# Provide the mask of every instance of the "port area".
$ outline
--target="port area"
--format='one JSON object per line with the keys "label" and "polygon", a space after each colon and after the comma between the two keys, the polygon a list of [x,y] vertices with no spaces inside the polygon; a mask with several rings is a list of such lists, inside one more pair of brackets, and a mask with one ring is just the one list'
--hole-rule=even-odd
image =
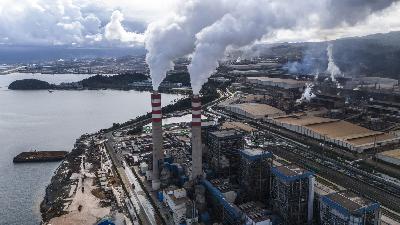
{"label": "port area", "polygon": [[68,152],[66,151],[32,151],[30,152],[23,152],[14,157],[13,160],[14,163],[37,162],[49,162],[60,161],[64,159],[67,156]]}

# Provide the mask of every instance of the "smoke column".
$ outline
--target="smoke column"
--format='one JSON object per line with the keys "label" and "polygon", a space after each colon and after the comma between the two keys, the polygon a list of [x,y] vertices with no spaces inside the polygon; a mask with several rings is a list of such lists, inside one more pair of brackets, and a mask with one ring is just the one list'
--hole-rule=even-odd
{"label": "smoke column", "polygon": [[198,94],[202,86],[215,71],[218,65],[218,61],[223,58],[228,48],[238,48],[248,46],[261,39],[272,35],[279,30],[290,29],[300,29],[306,27],[312,27],[320,29],[326,29],[338,27],[344,25],[351,26],[364,19],[372,13],[390,6],[394,1],[390,0],[376,1],[369,0],[365,1],[361,0],[322,0],[318,1],[312,0],[293,1],[289,0],[249,0],[245,1],[233,0],[229,2],[232,6],[231,10],[211,25],[206,27],[196,34],[196,44],[189,70],[192,85],[193,93]]}
{"label": "smoke column", "polygon": [[305,101],[310,102],[313,97],[314,99],[315,95],[313,92],[313,89],[311,89],[315,86],[314,85],[313,83],[310,83],[306,84],[306,87],[301,97],[301,98],[296,100],[297,103],[301,103]]}
{"label": "smoke column", "polygon": [[173,69],[175,59],[185,56],[193,52],[195,47],[196,34],[206,27],[210,25],[227,13],[230,9],[231,5],[229,0],[184,0],[177,11],[176,14],[165,19],[151,23],[148,27],[145,33],[145,46],[148,52],[146,56],[146,61],[149,66],[151,76],[154,90],[158,90],[158,87],[166,76],[167,71]]}
{"label": "smoke column", "polygon": [[338,66],[335,64],[333,56],[333,44],[331,43],[329,43],[327,49],[328,62],[327,73],[329,73],[331,77],[332,82],[336,82],[336,78],[335,77],[339,75],[342,75],[342,73]]}

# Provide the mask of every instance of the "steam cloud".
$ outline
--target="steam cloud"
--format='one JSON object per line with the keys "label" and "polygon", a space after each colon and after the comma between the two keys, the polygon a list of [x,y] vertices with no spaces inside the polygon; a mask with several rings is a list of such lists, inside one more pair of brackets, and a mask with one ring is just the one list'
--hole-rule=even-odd
{"label": "steam cloud", "polygon": [[342,75],[342,73],[338,66],[335,63],[333,55],[333,44],[331,43],[329,43],[327,49],[328,62],[327,73],[329,73],[331,78],[332,82],[336,82],[336,76],[341,75]]}
{"label": "steam cloud", "polygon": [[[196,46],[189,69],[192,85],[193,92],[197,94],[210,75],[214,73],[219,60],[223,58],[226,51],[229,47],[238,48],[252,44],[265,36],[268,36],[281,29],[294,29],[307,26],[319,28],[328,28],[340,26],[344,24],[352,25],[365,18],[370,13],[387,7],[391,5],[393,1],[384,1],[377,3],[374,1],[362,1],[358,0],[350,1],[339,1],[327,0],[319,1],[307,0],[296,3],[289,0],[281,0],[277,1],[269,0],[249,0],[247,1],[235,1],[231,2],[234,6],[231,11],[226,14],[220,19],[210,26],[205,28],[196,35]],[[341,8],[357,12],[356,15],[349,13],[339,13]],[[331,9],[336,10],[334,14],[330,12]]]}
{"label": "steam cloud", "polygon": [[301,103],[305,101],[310,102],[312,98],[316,97],[314,93],[313,94],[313,90],[314,84],[312,83],[307,83],[304,92],[302,94],[301,98],[296,100],[297,103]]}
{"label": "steam cloud", "polygon": [[229,0],[221,0],[217,1],[213,0],[189,0],[184,2],[176,15],[169,17],[164,20],[159,21],[149,24],[146,34],[145,46],[148,52],[146,57],[146,61],[149,66],[153,84],[153,89],[157,90],[160,84],[165,77],[167,72],[172,69],[174,65],[173,60],[187,55],[193,52],[195,47],[196,34],[200,32],[204,28],[210,25],[227,13],[230,7]]}

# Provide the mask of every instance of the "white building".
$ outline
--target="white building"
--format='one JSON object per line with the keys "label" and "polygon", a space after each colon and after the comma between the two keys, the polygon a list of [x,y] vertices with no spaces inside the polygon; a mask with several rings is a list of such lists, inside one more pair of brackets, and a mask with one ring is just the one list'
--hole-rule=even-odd
{"label": "white building", "polygon": [[197,212],[194,206],[189,198],[187,198],[186,191],[183,187],[180,189],[174,186],[172,186],[163,190],[163,202],[168,208],[175,224],[178,225],[184,223],[188,225],[192,224],[198,221]]}

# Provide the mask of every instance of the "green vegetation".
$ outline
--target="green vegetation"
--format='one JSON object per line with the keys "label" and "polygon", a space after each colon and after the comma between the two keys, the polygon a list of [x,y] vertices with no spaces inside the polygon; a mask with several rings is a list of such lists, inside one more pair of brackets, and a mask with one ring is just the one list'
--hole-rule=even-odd
{"label": "green vegetation", "polygon": [[13,82],[9,85],[8,89],[13,90],[38,90],[51,89],[55,88],[55,85],[50,84],[47,82],[39,80],[33,79],[25,79],[21,80],[18,80]]}
{"label": "green vegetation", "polygon": [[110,88],[111,89],[120,89],[129,88],[129,84],[135,82],[139,82],[147,80],[149,77],[143,74],[137,73],[129,74],[131,73],[124,73],[126,74],[122,74],[111,76],[98,75],[90,77],[81,81],[83,88],[92,89]]}
{"label": "green vegetation", "polygon": [[172,73],[170,74],[165,78],[163,82],[178,83],[182,83],[184,87],[185,86],[190,86],[190,76],[188,72],[182,72],[178,73]]}

